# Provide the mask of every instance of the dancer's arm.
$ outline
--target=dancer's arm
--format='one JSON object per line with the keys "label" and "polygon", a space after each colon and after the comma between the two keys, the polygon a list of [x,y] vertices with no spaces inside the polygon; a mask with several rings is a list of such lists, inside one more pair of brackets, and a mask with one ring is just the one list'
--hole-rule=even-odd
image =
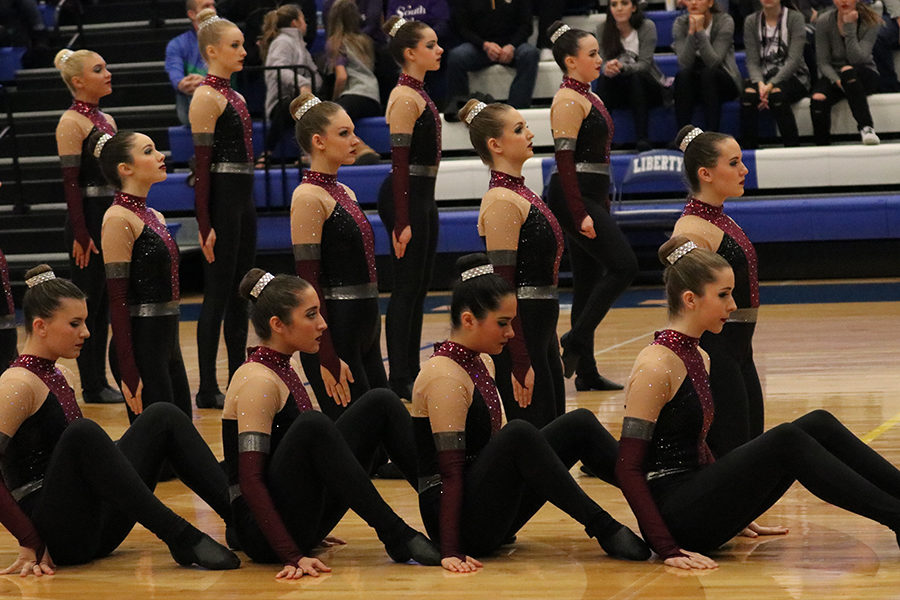
{"label": "dancer's arm", "polygon": [[412,235],[409,217],[410,144],[415,123],[425,109],[420,104],[421,98],[412,95],[416,92],[402,88],[395,89],[389,102],[386,117],[390,129],[392,170],[392,189],[394,204],[394,223],[391,240],[397,258],[402,258]]}
{"label": "dancer's arm", "polygon": [[557,168],[567,207],[574,225],[586,237],[595,238],[592,218],[587,214],[578,183],[575,164],[575,152],[578,135],[582,123],[589,111],[588,101],[575,92],[568,90],[560,90],[554,99],[551,109],[551,124],[554,141]]}
{"label": "dancer's arm", "polygon": [[97,254],[98,250],[87,229],[82,192],[79,185],[82,145],[87,134],[77,120],[68,110],[60,120],[55,133],[62,174],[64,195],[66,202],[69,221],[75,238],[72,251],[77,266],[84,269],[89,263],[91,254]]}
{"label": "dancer's arm", "polygon": [[211,225],[209,209],[210,195],[210,174],[213,139],[217,120],[224,110],[228,100],[209,86],[200,86],[193,94],[190,106],[189,116],[194,146],[195,160],[194,175],[195,211],[200,234],[201,248],[208,262],[213,262],[214,256],[215,233]]}

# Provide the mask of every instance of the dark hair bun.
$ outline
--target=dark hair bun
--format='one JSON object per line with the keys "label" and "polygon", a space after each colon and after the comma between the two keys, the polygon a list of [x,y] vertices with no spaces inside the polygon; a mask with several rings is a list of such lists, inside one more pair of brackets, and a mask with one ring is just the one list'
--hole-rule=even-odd
{"label": "dark hair bun", "polygon": [[678,235],[672,237],[661,246],[658,251],[658,260],[666,267],[671,266],[667,259],[671,253],[682,245],[690,241],[686,236]]}
{"label": "dark hair bun", "polygon": [[471,254],[465,255],[457,259],[455,265],[457,272],[457,277],[461,276],[463,272],[477,267],[491,264],[491,263],[487,255],[483,253],[473,253]]}
{"label": "dark hair bun", "polygon": [[254,267],[247,272],[242,279],[239,285],[239,293],[241,297],[247,300],[255,300],[251,297],[250,292],[260,279],[262,277],[266,274],[266,271],[260,268]]}
{"label": "dark hair bun", "polygon": [[53,272],[53,268],[46,264],[40,264],[30,269],[26,272],[24,277],[26,280],[41,274],[49,272]]}
{"label": "dark hair bun", "polygon": [[560,20],[556,20],[548,27],[545,33],[548,39],[561,27],[566,24]]}
{"label": "dark hair bun", "polygon": [[697,127],[692,124],[687,124],[680,129],[676,135],[674,142],[676,148],[680,148],[681,143],[687,135],[689,133]]}

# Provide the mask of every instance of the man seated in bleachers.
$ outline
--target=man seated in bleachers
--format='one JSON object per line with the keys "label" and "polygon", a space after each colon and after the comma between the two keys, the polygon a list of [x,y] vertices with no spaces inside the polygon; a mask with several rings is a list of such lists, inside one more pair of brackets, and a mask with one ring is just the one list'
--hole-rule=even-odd
{"label": "man seated in bleachers", "polygon": [[204,8],[215,8],[215,0],[186,0],[186,13],[193,27],[173,39],[166,46],[165,67],[176,96],[176,111],[180,122],[185,125],[189,124],[188,114],[191,97],[204,78],[207,72],[207,66],[200,53],[196,34],[197,24],[197,16]]}
{"label": "man seated in bleachers", "polygon": [[512,67],[517,71],[509,90],[508,103],[516,108],[527,108],[531,106],[540,53],[538,49],[527,41],[532,31],[532,13],[530,0],[457,0],[452,9],[452,21],[463,43],[449,51],[447,62],[449,96],[451,100],[449,111],[457,104],[453,100],[470,98],[467,73],[483,69],[494,64],[500,64]]}

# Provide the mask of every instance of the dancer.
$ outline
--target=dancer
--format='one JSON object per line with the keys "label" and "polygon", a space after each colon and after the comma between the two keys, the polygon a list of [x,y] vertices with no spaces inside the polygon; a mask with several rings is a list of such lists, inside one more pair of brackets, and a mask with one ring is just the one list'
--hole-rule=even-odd
{"label": "dancer", "polygon": [[190,108],[190,119],[196,159],[195,207],[204,259],[204,296],[197,327],[197,338],[200,384],[196,399],[197,408],[223,407],[224,397],[218,386],[215,364],[224,317],[224,334],[227,351],[229,380],[243,361],[248,329],[246,301],[239,296],[237,289],[241,276],[253,263],[256,246],[256,215],[252,197],[254,167],[251,122],[244,99],[230,87],[229,78],[244,66],[243,34],[232,22],[216,16],[214,9],[204,9],[198,16],[198,41],[201,53],[209,66],[208,75],[194,93]]}
{"label": "dancer", "polygon": [[805,23],[802,13],[788,6],[784,6],[780,0],[765,0],[763,7],[745,20],[743,37],[747,50],[747,67],[749,76],[741,96],[741,106],[742,146],[747,149],[756,149],[758,145],[758,113],[765,108],[770,109],[775,119],[785,147],[799,146],[799,135],[792,105],[809,93],[809,71],[804,58],[806,36]]}
{"label": "dancer", "polygon": [[286,275],[273,276],[260,269],[251,269],[241,283],[241,293],[251,301],[251,320],[262,345],[252,349],[248,360],[239,370],[228,389],[222,423],[222,438],[240,547],[256,562],[280,562],[284,566],[275,577],[293,579],[331,570],[319,560],[306,555],[321,542],[350,507],[374,529],[392,559],[400,563],[412,559],[426,565],[439,565],[440,555],[424,535],[413,530],[383,501],[366,474],[377,448],[384,444],[396,464],[404,471],[411,485],[415,485],[415,461],[409,413],[390,390],[372,390],[357,400],[336,422],[315,411],[289,357],[295,352],[317,353],[326,326],[316,289],[302,279]]}
{"label": "dancer", "polygon": [[165,156],[157,150],[152,140],[144,134],[124,131],[112,136],[101,134],[91,138],[105,179],[116,189],[113,205],[107,211],[103,219],[102,246],[106,271],[115,351],[113,371],[125,397],[130,422],[146,407],[157,402],[171,402],[191,418],[190,391],[179,342],[179,248],[167,229],[162,214],[147,207],[146,198],[152,185],[166,179]]}
{"label": "dancer", "polygon": [[617,443],[589,410],[580,409],[567,413],[540,430],[523,420],[512,421],[502,428],[501,407],[494,381],[479,354],[498,354],[514,335],[511,324],[516,312],[515,288],[495,273],[484,254],[467,255],[456,261],[461,279],[453,289],[450,339],[439,345],[414,384],[412,415],[419,462],[419,501],[422,518],[430,537],[440,541],[443,568],[467,573],[483,566],[474,557],[492,552],[512,537],[548,500],[583,525],[588,535],[596,538],[607,553],[618,558],[643,561],[651,556],[645,544],[588,497],[568,472],[578,459],[608,482],[612,482]]}
{"label": "dancer", "polygon": [[297,274],[312,285],[318,296],[323,317],[332,324],[324,333],[318,355],[301,354],[301,362],[323,412],[336,421],[349,404],[370,389],[388,387],[381,352],[381,319],[379,308],[373,231],[352,190],[336,181],[339,166],[354,163],[360,142],[354,133],[354,125],[347,113],[337,103],[321,101],[310,92],[295,98],[289,110],[297,122],[296,129],[298,145],[311,156],[311,165],[293,194],[291,208],[291,234]]}
{"label": "dancer", "polygon": [[87,341],[77,360],[82,388],[82,398],[87,403],[116,403],[124,401],[122,395],[107,383],[106,364],[109,315],[103,259],[99,249],[102,219],[112,202],[113,191],[103,178],[87,138],[94,132],[114,134],[116,130],[114,118],[98,110],[99,99],[111,93],[111,75],[102,57],[92,51],[63,49],[56,55],[54,63],[74,99],[73,104],[61,115],[56,131],[56,141],[62,169],[64,194],[67,206],[65,237],[67,247],[71,249],[70,270],[73,282],[86,294],[88,305],[88,329],[95,334]]}
{"label": "dancer", "polygon": [[378,212],[391,240],[393,275],[392,292],[386,315],[386,341],[389,364],[389,385],[401,398],[411,399],[412,383],[419,371],[421,337],[424,299],[429,288],[437,245],[439,220],[435,197],[435,182],[441,155],[441,138],[442,122],[436,107],[424,89],[423,82],[426,72],[438,70],[443,51],[433,30],[424,23],[395,16],[386,22],[383,29],[390,37],[389,50],[403,71],[387,103],[386,120],[390,128],[392,171],[382,184],[378,199]]}
{"label": "dancer", "polygon": [[152,493],[164,461],[170,463],[180,478],[229,524],[226,479],[215,458],[190,421],[174,407],[163,402],[147,409],[115,444],[97,424],[83,417],[67,378],[55,363],[60,358],[76,358],[90,334],[86,326],[87,310],[83,292],[71,282],[56,278],[49,266],[41,265],[26,273],[28,288],[23,303],[27,338],[22,354],[0,378],[0,463],[4,477],[0,483],[0,520],[19,542],[18,558],[1,573],[53,574],[56,562],[61,565],[83,564],[112,553],[138,521],[168,545],[174,559],[181,565],[195,564],[210,569],[236,569],[241,561],[233,554],[162,504]]}
{"label": "dancer", "polygon": [[613,122],[603,103],[590,89],[590,83],[598,77],[602,65],[597,39],[590,33],[557,22],[551,27],[554,58],[565,74],[560,89],[554,97],[551,109],[551,122],[556,153],[556,167],[550,178],[547,202],[566,234],[573,277],[572,329],[561,338],[565,376],[576,374],[575,385],[577,390],[617,390],[623,387],[599,374],[594,356],[594,337],[596,329],[617,297],[628,287],[638,271],[636,256],[609,211],[610,147],[613,135]]}
{"label": "dancer", "polygon": [[817,410],[788,423],[781,424],[715,461],[706,443],[706,434],[715,417],[704,353],[698,348],[699,338],[704,332],[718,333],[736,305],[731,294],[736,282],[726,259],[677,235],[660,248],[660,258],[667,266],[664,276],[669,310],[668,326],[638,356],[629,381],[616,476],[648,542],[667,565],[687,569],[715,568],[716,562],[702,554],[713,550],[747,528],[752,535],[788,533],[784,527],[761,527],[755,521],[797,481],[821,500],[882,523],[896,532],[900,529],[900,472],[825,410]]}
{"label": "dancer", "polygon": [[821,145],[830,145],[831,107],[841,99],[846,98],[858,127],[862,143],[866,145],[880,144],[868,104],[867,96],[879,90],[879,75],[872,54],[882,20],[867,4],[853,0],[833,0],[836,10],[823,12],[816,22],[815,42],[817,63],[820,76],[813,86],[810,107],[815,143]]}
{"label": "dancer", "polygon": [[735,278],[733,296],[738,308],[729,317],[720,334],[703,333],[700,346],[710,354],[710,383],[715,404],[716,421],[708,436],[708,442],[716,456],[721,456],[762,433],[764,428],[764,406],[762,389],[753,358],[752,340],[759,309],[758,263],[754,247],[740,227],[722,211],[726,198],[743,196],[744,179],[748,171],[741,160],[741,149],[731,136],[715,132],[705,132],[689,124],[681,130],[675,141],[684,153],[684,163],[691,194],[681,218],[676,222],[673,235],[685,236],[699,246],[722,256],[731,265]]}
{"label": "dancer", "polygon": [[459,119],[468,126],[470,140],[484,163],[491,168],[490,188],[482,199],[478,223],[479,233],[485,240],[488,255],[496,273],[505,279],[517,293],[517,314],[512,323],[515,334],[502,353],[495,357],[497,384],[508,420],[523,419],[540,428],[565,412],[565,391],[556,332],[559,309],[557,284],[559,265],[564,245],[563,233],[554,215],[538,195],[525,185],[521,170],[526,160],[533,156],[532,140],[534,136],[519,111],[506,104],[494,103],[488,105],[473,99],[459,112]]}

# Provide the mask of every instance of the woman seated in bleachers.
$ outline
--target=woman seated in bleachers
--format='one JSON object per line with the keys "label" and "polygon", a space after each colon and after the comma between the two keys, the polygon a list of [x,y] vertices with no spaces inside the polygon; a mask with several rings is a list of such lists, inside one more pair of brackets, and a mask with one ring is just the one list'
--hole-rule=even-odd
{"label": "woman seated in bleachers", "polygon": [[734,42],[734,22],[731,16],[722,12],[714,0],[686,0],[687,13],[679,16],[673,24],[673,47],[678,58],[679,70],[675,79],[674,87],[676,118],[678,126],[682,127],[690,122],[696,104],[702,104],[707,128],[715,130],[719,129],[722,103],[736,98],[742,85],[741,77],[735,61]]}
{"label": "woman seated in bleachers", "polygon": [[846,98],[864,144],[877,145],[880,141],[874,129],[874,125],[866,97],[878,90],[879,76],[873,59],[872,52],[882,19],[865,4],[856,0],[834,0],[836,10],[826,12],[818,17],[816,29],[816,48],[817,64],[820,76],[813,89],[810,107],[815,142],[818,146],[830,144],[831,107],[840,100]]}
{"label": "woman seated in bleachers", "polygon": [[644,16],[641,6],[631,0],[610,0],[607,17],[603,25],[599,27],[600,51],[604,61],[597,87],[598,93],[606,105],[612,108],[630,108],[633,115],[638,151],[651,150],[648,133],[649,108],[662,104],[664,77],[653,58],[657,42],[657,30],[654,22]]}
{"label": "woman seated in bleachers", "polygon": [[806,39],[804,19],[800,12],[782,4],[781,0],[763,0],[763,8],[747,17],[744,24],[744,40],[746,48],[746,60],[749,77],[746,81],[741,97],[741,118],[742,146],[747,149],[758,148],[758,112],[767,108],[773,113],[785,146],[790,147],[799,145],[799,136],[796,122],[791,105],[807,95],[809,87],[809,72],[803,56]]}

